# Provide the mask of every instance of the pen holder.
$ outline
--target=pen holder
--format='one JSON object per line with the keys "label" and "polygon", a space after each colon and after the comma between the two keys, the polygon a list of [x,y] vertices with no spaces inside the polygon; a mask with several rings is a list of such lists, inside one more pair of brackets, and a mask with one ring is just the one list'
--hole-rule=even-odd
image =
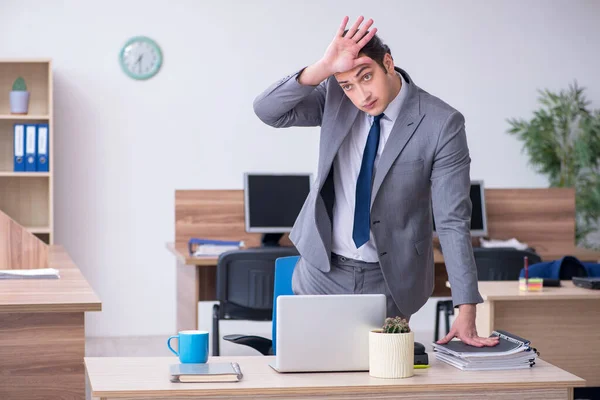
{"label": "pen holder", "polygon": [[543,290],[543,279],[541,278],[529,278],[526,282],[525,278],[520,278],[519,281],[519,290],[522,291],[535,292],[539,292]]}

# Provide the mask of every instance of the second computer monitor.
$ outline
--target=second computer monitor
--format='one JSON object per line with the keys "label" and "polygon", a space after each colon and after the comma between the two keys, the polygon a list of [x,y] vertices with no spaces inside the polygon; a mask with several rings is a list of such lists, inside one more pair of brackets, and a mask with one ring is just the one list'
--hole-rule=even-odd
{"label": "second computer monitor", "polygon": [[244,191],[245,223],[247,232],[273,233],[279,234],[290,232],[305,201],[310,191],[311,174],[273,174],[245,173],[244,178]]}
{"label": "second computer monitor", "polygon": [[[470,228],[470,232],[473,237],[483,237],[488,235],[487,224],[487,218],[485,204],[485,190],[483,181],[471,181],[470,192],[470,199],[472,204],[472,208]],[[435,233],[436,231],[435,219],[432,226]]]}

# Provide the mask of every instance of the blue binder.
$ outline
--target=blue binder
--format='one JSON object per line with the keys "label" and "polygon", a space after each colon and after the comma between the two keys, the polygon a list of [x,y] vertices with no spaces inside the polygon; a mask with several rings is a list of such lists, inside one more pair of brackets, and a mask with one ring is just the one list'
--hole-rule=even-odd
{"label": "blue binder", "polygon": [[14,124],[14,172],[20,172],[25,171],[25,124]]}
{"label": "blue binder", "polygon": [[25,171],[30,172],[35,172],[37,163],[36,158],[36,154],[37,140],[36,142],[37,126],[34,124],[25,124]]}
{"label": "blue binder", "polygon": [[49,172],[49,128],[48,124],[37,124],[37,162],[36,167],[38,172]]}

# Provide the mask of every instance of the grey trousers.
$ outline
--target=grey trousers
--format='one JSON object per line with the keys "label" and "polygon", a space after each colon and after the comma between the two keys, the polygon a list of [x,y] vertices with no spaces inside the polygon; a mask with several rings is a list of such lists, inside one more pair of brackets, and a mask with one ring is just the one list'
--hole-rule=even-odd
{"label": "grey trousers", "polygon": [[378,262],[371,263],[352,259],[332,254],[331,261],[331,269],[327,274],[313,267],[301,258],[295,267],[292,279],[292,288],[294,293],[298,295],[309,294],[385,294],[387,299],[387,317],[399,316],[409,320],[411,316],[406,316],[401,313],[393,300]]}

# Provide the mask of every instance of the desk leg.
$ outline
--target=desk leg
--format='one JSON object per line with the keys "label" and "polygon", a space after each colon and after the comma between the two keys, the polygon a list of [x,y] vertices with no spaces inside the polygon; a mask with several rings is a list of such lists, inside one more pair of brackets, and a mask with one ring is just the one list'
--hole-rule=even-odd
{"label": "desk leg", "polygon": [[177,293],[176,297],[177,303],[177,331],[188,330],[196,330],[198,326],[197,315],[199,293],[198,276],[198,267],[194,265],[186,265],[178,261],[177,264]]}
{"label": "desk leg", "polygon": [[39,399],[43,398],[62,399],[85,399],[85,373],[83,360],[85,352],[84,312],[74,312],[70,313],[5,313],[0,315],[0,399]]}
{"label": "desk leg", "polygon": [[216,300],[216,266],[197,266],[197,270],[199,293],[198,301],[212,301]]}
{"label": "desk leg", "polygon": [[446,287],[446,282],[448,281],[448,277],[446,267],[444,263],[434,263],[434,289],[431,297],[451,297],[451,292],[450,288]]}
{"label": "desk leg", "polygon": [[494,328],[493,326],[494,316],[494,302],[486,301],[482,303],[476,305],[476,327],[478,335],[482,337],[488,337],[492,332]]}
{"label": "desk leg", "polygon": [[212,301],[216,299],[216,266],[205,266],[187,265],[177,261],[177,331],[198,329],[198,301]]}

